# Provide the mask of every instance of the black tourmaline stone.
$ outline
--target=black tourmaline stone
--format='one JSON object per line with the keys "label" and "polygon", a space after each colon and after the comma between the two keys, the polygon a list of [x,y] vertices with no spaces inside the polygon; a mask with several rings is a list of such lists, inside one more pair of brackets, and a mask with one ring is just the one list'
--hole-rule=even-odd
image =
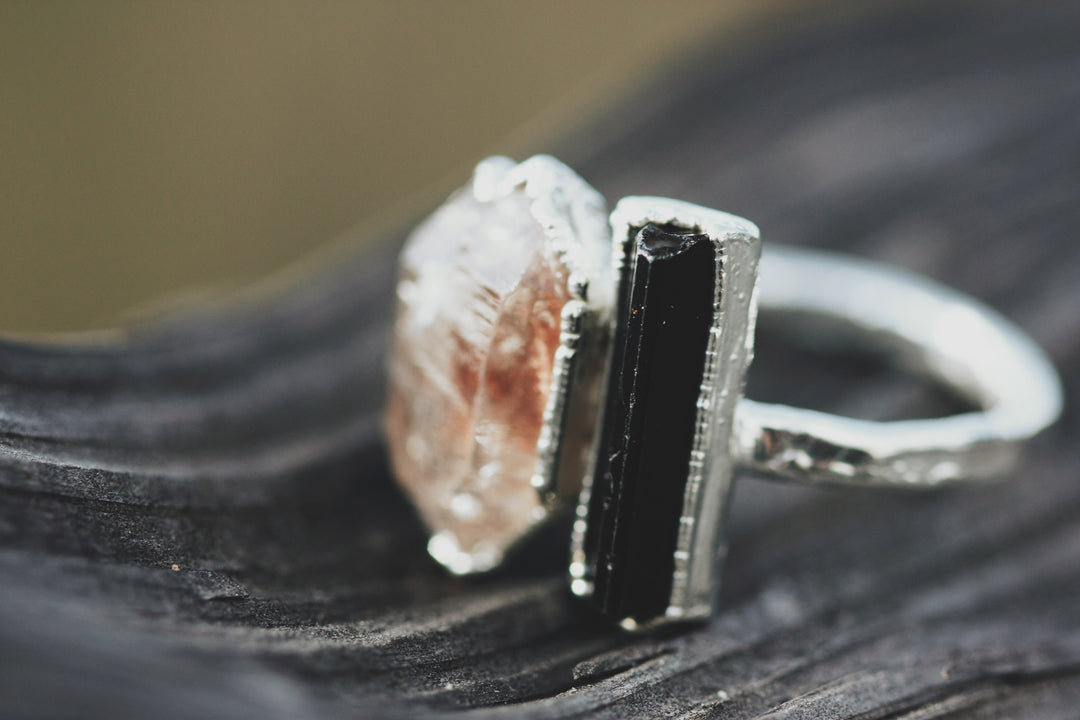
{"label": "black tourmaline stone", "polygon": [[712,324],[716,277],[714,243],[706,236],[649,225],[640,230],[631,244],[619,290],[612,371],[610,376],[596,471],[590,498],[585,550],[593,578],[594,600],[601,612],[610,618],[644,623],[663,614],[669,605],[676,545],[682,511],[709,331]]}

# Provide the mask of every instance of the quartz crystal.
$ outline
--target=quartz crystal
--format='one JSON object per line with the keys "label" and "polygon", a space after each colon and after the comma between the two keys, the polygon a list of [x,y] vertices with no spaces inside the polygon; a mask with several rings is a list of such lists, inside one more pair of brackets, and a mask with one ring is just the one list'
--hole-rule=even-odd
{"label": "quartz crystal", "polygon": [[[455,573],[482,571],[497,564],[505,551],[546,513],[539,494],[531,482],[538,465],[538,446],[551,390],[563,308],[573,297],[569,283],[571,274],[545,226],[536,216],[533,199],[523,183],[480,200],[471,187],[461,190],[414,231],[402,252],[386,423],[392,468],[434,535],[428,549]],[[600,247],[601,258],[610,251]]]}

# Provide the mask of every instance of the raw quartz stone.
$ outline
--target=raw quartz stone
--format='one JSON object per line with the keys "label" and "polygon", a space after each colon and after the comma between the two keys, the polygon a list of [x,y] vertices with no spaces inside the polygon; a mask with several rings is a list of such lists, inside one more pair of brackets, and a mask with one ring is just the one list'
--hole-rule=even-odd
{"label": "raw quartz stone", "polygon": [[550,241],[530,210],[532,201],[520,187],[495,200],[479,202],[467,188],[457,194],[414,232],[402,252],[387,415],[387,436],[393,470],[434,535],[428,549],[454,572],[484,571],[498,563],[506,549],[545,513],[531,480],[537,466],[537,446],[552,380],[554,356],[560,340],[561,311],[570,298],[567,269],[554,254]]}

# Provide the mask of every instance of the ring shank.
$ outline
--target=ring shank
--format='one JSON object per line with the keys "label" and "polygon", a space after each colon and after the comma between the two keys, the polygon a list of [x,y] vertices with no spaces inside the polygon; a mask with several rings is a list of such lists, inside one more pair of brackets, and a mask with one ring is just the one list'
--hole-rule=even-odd
{"label": "ring shank", "polygon": [[742,399],[736,410],[734,446],[739,464],[771,477],[814,483],[927,487],[949,482],[988,479],[1012,469],[1024,442],[1053,422],[1062,410],[1062,389],[1056,370],[1041,349],[1011,322],[972,298],[908,272],[869,261],[821,251],[772,246],[762,253],[759,285],[761,313],[796,321],[825,320],[860,344],[889,351],[895,358],[973,401],[982,410],[938,419],[879,422],[845,418],[814,411]]}

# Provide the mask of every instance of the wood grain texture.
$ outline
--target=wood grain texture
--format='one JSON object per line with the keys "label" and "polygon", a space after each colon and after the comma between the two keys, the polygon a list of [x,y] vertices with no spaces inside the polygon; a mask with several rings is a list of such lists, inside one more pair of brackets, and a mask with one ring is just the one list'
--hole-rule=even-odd
{"label": "wood grain texture", "polygon": [[[746,718],[973,718],[1066,716],[1080,703],[1080,452],[1076,408],[1080,360],[1080,5],[986,2],[912,5],[868,15],[819,16],[751,42],[727,43],[629,105],[614,109],[604,127],[568,142],[560,154],[608,196],[663,193],[754,218],[768,242],[811,243],[895,262],[950,283],[995,305],[1033,333],[1064,370],[1070,404],[1063,422],[1041,437],[1011,483],[929,494],[801,489],[746,479],[738,486],[721,616],[704,628],[635,637],[604,627],[570,599],[564,588],[565,526],[543,533],[502,573],[476,580],[448,578],[424,554],[424,530],[389,478],[378,432],[395,241],[337,264],[313,281],[263,306],[147,326],[119,345],[70,348],[0,346],[0,717],[442,717]],[[762,336],[751,394],[873,418],[932,413],[947,408],[932,393],[862,362],[793,354],[782,342]]]}

